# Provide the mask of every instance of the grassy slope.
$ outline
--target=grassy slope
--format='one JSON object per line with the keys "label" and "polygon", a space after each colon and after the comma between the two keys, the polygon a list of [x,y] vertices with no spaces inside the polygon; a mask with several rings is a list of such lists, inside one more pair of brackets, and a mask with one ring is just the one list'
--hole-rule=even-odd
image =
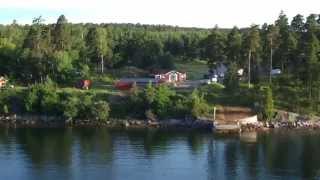
{"label": "grassy slope", "polygon": [[188,73],[187,74],[187,79],[190,80],[196,80],[203,79],[203,75],[207,73],[208,73],[208,68],[206,62],[204,61],[196,60],[198,61],[186,62],[184,63],[180,62],[175,64],[176,68],[176,70],[184,72]]}

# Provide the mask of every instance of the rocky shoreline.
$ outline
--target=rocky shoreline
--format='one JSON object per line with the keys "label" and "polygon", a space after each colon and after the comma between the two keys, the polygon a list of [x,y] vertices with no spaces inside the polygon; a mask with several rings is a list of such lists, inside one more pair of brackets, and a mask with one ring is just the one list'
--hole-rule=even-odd
{"label": "rocky shoreline", "polygon": [[[107,121],[103,122],[96,120],[66,120],[61,117],[41,115],[29,115],[14,115],[0,116],[0,126],[17,128],[16,127],[87,127],[96,127],[119,128],[149,128],[172,129],[195,129],[200,130],[215,131],[215,125],[213,121],[201,119],[202,120],[194,119],[170,119],[158,121],[152,121],[137,119],[111,119]],[[239,129],[241,132],[260,131],[264,131],[274,129],[320,129],[320,117],[301,116],[297,114],[283,111],[278,111],[277,114],[272,122],[261,122],[245,124],[239,124]]]}
{"label": "rocky shoreline", "polygon": [[250,124],[242,125],[241,128],[242,131],[250,131],[260,130],[281,129],[320,129],[320,117],[316,116],[305,115],[301,115],[296,113],[279,110],[278,109],[274,118],[271,122],[259,122],[254,124]]}
{"label": "rocky shoreline", "polygon": [[104,122],[96,120],[78,120],[80,119],[72,120],[66,120],[60,117],[40,115],[11,115],[9,116],[0,116],[0,126],[13,127],[97,127],[120,128],[152,128],[175,129],[194,129],[211,130],[213,127],[213,122],[209,120],[179,119],[172,119],[157,121],[152,121],[137,119],[110,119]]}

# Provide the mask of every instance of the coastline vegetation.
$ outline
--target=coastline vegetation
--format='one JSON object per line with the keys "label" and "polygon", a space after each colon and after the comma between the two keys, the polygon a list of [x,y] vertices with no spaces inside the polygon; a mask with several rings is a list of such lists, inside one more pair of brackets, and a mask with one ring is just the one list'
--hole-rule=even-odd
{"label": "coastline vegetation", "polygon": [[[75,24],[69,23],[64,15],[60,16],[55,24],[45,24],[41,17],[35,18],[31,25],[20,25],[15,21],[9,25],[0,25],[0,74],[6,77],[15,87],[0,90],[0,114],[21,113],[38,113],[62,116],[66,119],[89,118],[105,121],[110,117],[121,117],[128,116],[152,119],[162,119],[170,117],[199,117],[203,115],[211,115],[213,106],[222,105],[246,106],[254,108],[261,113],[264,119],[271,120],[275,109],[282,109],[299,113],[318,115],[320,111],[319,107],[320,63],[320,15],[312,14],[305,18],[298,14],[289,22],[287,17],[282,11],[274,24],[253,25],[247,28],[222,29],[217,27],[210,29],[173,27],[169,26],[130,24]],[[144,77],[149,75],[152,70],[163,69],[184,69],[190,73],[190,78],[194,80],[201,79],[208,69],[216,68],[217,63],[225,63],[228,67],[228,71],[225,77],[223,85],[215,84],[201,86],[194,90],[183,92],[163,85],[157,86],[148,85],[145,89],[134,87],[129,93],[119,93],[112,88],[113,83],[122,77]],[[73,88],[76,82],[82,79],[91,79],[94,83],[91,90],[85,91]],[[244,74],[240,81],[236,73],[239,68],[244,69]],[[270,73],[274,69],[281,69],[281,74],[274,76]]]}

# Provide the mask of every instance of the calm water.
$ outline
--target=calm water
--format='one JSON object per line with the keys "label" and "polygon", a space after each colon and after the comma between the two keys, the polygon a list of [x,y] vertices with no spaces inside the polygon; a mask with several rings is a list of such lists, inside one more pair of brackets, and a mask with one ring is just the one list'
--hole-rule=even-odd
{"label": "calm water", "polygon": [[131,179],[135,180],[180,179],[188,180],[201,179],[303,179],[320,179],[320,133],[312,132],[301,132],[287,131],[246,135],[241,137],[237,136],[217,136],[210,133],[189,132],[173,133],[153,130],[145,131],[113,131],[102,129],[0,129],[0,179],[16,179],[37,180],[50,179],[54,180],[61,179],[117,179],[122,180]]}

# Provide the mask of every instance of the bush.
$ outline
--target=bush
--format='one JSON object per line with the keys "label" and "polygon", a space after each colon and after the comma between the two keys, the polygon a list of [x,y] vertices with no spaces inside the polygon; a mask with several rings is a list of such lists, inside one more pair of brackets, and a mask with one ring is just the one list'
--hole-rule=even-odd
{"label": "bush", "polygon": [[154,116],[160,119],[165,119],[163,118],[182,116],[186,114],[188,103],[186,100],[185,96],[181,95],[177,95],[172,89],[165,85],[160,85],[156,87],[152,86],[152,84],[148,84],[146,88],[143,90],[132,91],[128,98],[129,102],[125,104],[129,112],[133,112],[140,117],[148,118],[147,114],[153,113]]}
{"label": "bush", "polygon": [[158,116],[161,118],[164,118],[170,116],[170,110],[172,107],[173,103],[171,99],[172,98],[175,96],[175,92],[171,90],[168,86],[162,85],[161,85],[156,88],[156,90],[154,100],[151,106],[151,108],[156,114]]}
{"label": "bush", "polygon": [[102,121],[106,121],[108,119],[110,110],[109,104],[105,101],[99,101],[95,103],[93,103],[93,106],[91,108],[91,112],[93,116],[94,117],[98,120]]}
{"label": "bush", "polygon": [[63,112],[63,116],[67,118],[68,119],[72,119],[78,116],[78,107],[77,107],[79,104],[80,103],[78,98],[75,96],[71,96],[67,98],[68,99],[62,102]]}
{"label": "bush", "polygon": [[92,118],[91,109],[92,104],[93,106],[93,100],[94,94],[90,93],[84,93],[86,94],[81,94],[79,98],[79,103],[77,107],[78,107],[79,111],[78,112],[78,116],[76,117],[83,119],[83,118],[86,119]]}
{"label": "bush", "polygon": [[265,95],[263,107],[264,107],[264,115],[267,120],[270,121],[272,120],[274,113],[274,106],[273,102],[272,89],[269,87],[268,86],[265,90]]}
{"label": "bush", "polygon": [[57,93],[56,88],[53,82],[49,79],[45,82],[46,83],[32,85],[27,91],[24,99],[25,109],[29,112],[38,112],[48,114],[56,114],[60,113],[59,105],[60,99],[58,94]]}
{"label": "bush", "polygon": [[210,116],[211,109],[210,107],[205,100],[203,96],[204,95],[200,95],[198,90],[197,89],[193,91],[191,95],[191,115],[196,118],[202,117],[205,116]]}
{"label": "bush", "polygon": [[0,90],[0,114],[8,114],[9,112],[9,106],[10,102],[9,101],[12,95],[10,91],[8,90]]}
{"label": "bush", "polygon": [[239,87],[239,82],[237,70],[238,69],[236,63],[231,63],[231,65],[229,67],[228,71],[224,80],[224,83],[226,87],[226,90],[230,92],[235,92]]}

